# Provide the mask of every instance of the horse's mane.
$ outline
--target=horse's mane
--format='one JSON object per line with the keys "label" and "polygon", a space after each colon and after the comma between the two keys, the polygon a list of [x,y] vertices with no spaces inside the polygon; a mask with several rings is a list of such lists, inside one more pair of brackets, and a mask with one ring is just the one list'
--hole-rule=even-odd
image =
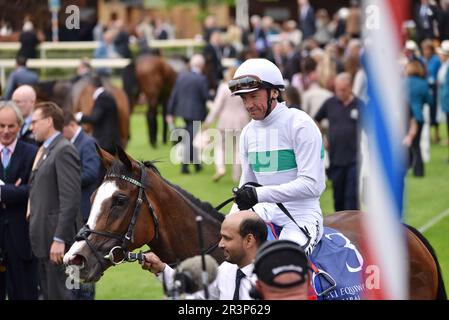
{"label": "horse's mane", "polygon": [[216,220],[222,222],[225,216],[215,209],[209,202],[205,202],[199,199],[179,186],[174,184],[162,177],[158,169],[154,164],[157,161],[144,161],[143,163],[145,167],[153,171],[159,175],[166,183],[174,189],[189,202],[200,209],[202,211],[206,212],[210,216]]}
{"label": "horse's mane", "polygon": [[[197,208],[201,212],[205,212],[212,218],[221,222],[224,220],[224,216],[211,205],[210,203],[202,201],[179,186],[174,184],[162,177],[159,170],[157,168],[154,163],[158,161],[142,161],[145,167],[156,173],[161,179],[176,191],[190,204]],[[107,171],[106,175],[124,175],[132,177],[133,173],[119,160],[115,160]],[[133,177],[138,179],[138,177]]]}

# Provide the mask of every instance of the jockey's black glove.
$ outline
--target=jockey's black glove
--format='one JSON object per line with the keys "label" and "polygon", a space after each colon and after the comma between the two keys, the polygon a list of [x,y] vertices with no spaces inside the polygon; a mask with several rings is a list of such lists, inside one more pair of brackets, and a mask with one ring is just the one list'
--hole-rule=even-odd
{"label": "jockey's black glove", "polygon": [[258,199],[256,189],[255,187],[245,186],[242,187],[236,190],[234,190],[235,199],[234,200],[240,210],[247,210],[251,208],[258,203]]}

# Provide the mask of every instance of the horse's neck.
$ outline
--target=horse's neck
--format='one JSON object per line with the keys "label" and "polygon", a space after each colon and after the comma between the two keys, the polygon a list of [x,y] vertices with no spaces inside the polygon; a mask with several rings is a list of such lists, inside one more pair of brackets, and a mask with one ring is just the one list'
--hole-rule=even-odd
{"label": "horse's neck", "polygon": [[151,245],[152,249],[170,263],[190,257],[199,253],[198,236],[198,231],[196,217],[203,216],[203,236],[205,248],[209,248],[219,240],[219,233],[221,222],[215,219],[172,186],[165,184],[157,187],[158,195],[163,195],[164,198],[157,200],[158,205],[157,214],[159,221],[159,237],[158,241],[153,241]]}
{"label": "horse's neck", "polygon": [[89,81],[85,78],[80,78],[72,87],[71,93],[72,103],[72,108],[74,112],[81,111],[81,102],[80,104],[81,95],[83,92],[84,88],[88,85]]}

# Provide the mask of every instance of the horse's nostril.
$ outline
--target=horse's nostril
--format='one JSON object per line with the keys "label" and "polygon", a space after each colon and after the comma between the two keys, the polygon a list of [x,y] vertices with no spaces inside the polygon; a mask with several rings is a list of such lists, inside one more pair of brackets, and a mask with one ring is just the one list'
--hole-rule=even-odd
{"label": "horse's nostril", "polygon": [[77,254],[76,254],[72,256],[69,261],[69,265],[79,266],[77,267],[82,268],[83,268],[85,264],[86,259],[81,255]]}

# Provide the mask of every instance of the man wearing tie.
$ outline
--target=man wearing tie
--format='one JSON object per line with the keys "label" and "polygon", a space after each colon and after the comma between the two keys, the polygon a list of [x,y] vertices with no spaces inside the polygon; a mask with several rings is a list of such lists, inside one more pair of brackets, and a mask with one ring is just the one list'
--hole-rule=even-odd
{"label": "man wearing tie", "polygon": [[69,282],[62,261],[65,252],[73,242],[76,234],[82,223],[80,212],[81,186],[80,169],[80,159],[74,146],[64,138],[61,132],[63,128],[63,112],[54,102],[43,102],[36,105],[31,124],[35,139],[43,143],[36,158],[30,180],[31,185],[29,214],[30,228],[30,239],[33,252],[38,259],[39,274],[41,287],[44,298],[53,300],[62,299],[72,299],[71,292],[72,287],[65,285]]}
{"label": "man wearing tie", "polygon": [[[224,251],[225,261],[218,268],[217,278],[208,286],[209,294],[209,298],[213,300],[251,300],[249,293],[257,279],[253,272],[254,267],[253,263],[258,249],[267,239],[267,228],[263,220],[255,213],[251,211],[243,211],[227,215],[222,224],[221,231],[221,240],[218,247]],[[156,274],[160,280],[165,279],[168,288],[172,288],[172,281],[175,271],[159,259],[154,253],[144,253],[144,261],[141,267]],[[204,291],[199,291],[193,295],[193,299],[204,299]]]}
{"label": "man wearing tie", "polygon": [[28,228],[28,224],[25,218],[26,214],[29,190],[28,182],[34,158],[37,151],[37,146],[16,139],[23,122],[21,112],[13,102],[0,102],[0,149],[1,153],[0,188],[0,300],[4,300],[7,294],[9,300],[25,299],[29,300],[38,299],[38,291],[37,262],[31,251]]}
{"label": "man wearing tie", "polygon": [[21,112],[24,120],[19,132],[19,139],[36,145],[41,146],[34,138],[31,128],[32,112],[33,114],[34,107],[36,100],[36,92],[31,86],[27,85],[22,85],[15,90],[12,95],[12,101],[17,105]]}

